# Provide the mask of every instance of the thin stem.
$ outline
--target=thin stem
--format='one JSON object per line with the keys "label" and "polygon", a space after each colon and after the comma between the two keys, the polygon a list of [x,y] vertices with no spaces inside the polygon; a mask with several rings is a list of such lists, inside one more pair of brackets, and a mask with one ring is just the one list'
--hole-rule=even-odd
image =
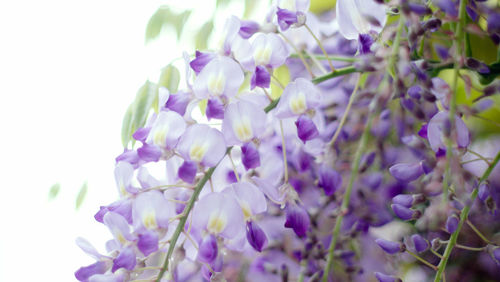
{"label": "thin stem", "polygon": [[283,127],[282,120],[280,120],[280,127],[282,143],[283,160],[284,164],[284,182],[287,183],[288,183],[288,166],[287,161],[286,146],[285,142],[284,133]]}
{"label": "thin stem", "polygon": [[[333,61],[350,62],[356,62],[357,60],[357,58],[353,57],[333,56],[329,55],[329,59]],[[311,58],[313,57],[319,60],[327,60],[327,57],[323,56],[325,55],[314,55],[304,54],[302,55],[306,58]],[[290,57],[293,58],[299,58],[299,55],[297,54],[291,54]]]}
{"label": "thin stem", "polygon": [[329,59],[328,55],[321,42],[315,35],[312,31],[307,24],[304,24],[304,26],[312,36],[315,40],[318,45],[322,51],[328,62],[332,72],[336,70],[335,69],[332,64],[331,60]]}
{"label": "thin stem", "polygon": [[470,116],[483,120],[492,124],[498,127],[499,129],[500,127],[500,123],[492,120],[488,119],[476,114],[474,114]]}
{"label": "thin stem", "polygon": [[361,72],[353,66],[350,66],[346,67],[337,69],[333,72],[331,72],[325,75],[314,78],[312,81],[314,84],[318,84],[322,82],[330,79],[336,77],[352,73],[357,72]]}
{"label": "thin stem", "polygon": [[[180,219],[179,223],[172,236],[165,260],[156,280],[156,282],[159,282],[168,268],[170,259],[172,255],[176,245],[179,236],[183,230],[185,226],[186,221],[190,212],[193,207],[195,202],[203,187],[215,170],[215,166],[208,169],[205,174],[203,178],[198,183],[195,188],[192,195],[184,209],[183,215]],[[229,147],[227,153],[229,153],[232,147]]]}
{"label": "thin stem", "polygon": [[353,186],[358,174],[360,162],[361,157],[365,150],[372,122],[374,116],[374,112],[370,112],[366,126],[361,137],[361,140],[356,151],[354,159],[352,165],[351,173],[341,206],[340,214],[337,218],[329,248],[326,267],[322,279],[323,282],[328,282],[328,276],[331,270],[333,264],[334,254],[335,247],[340,233],[340,228],[344,217],[347,212],[348,207]]}
{"label": "thin stem", "polygon": [[423,263],[427,266],[435,270],[437,270],[437,267],[434,265],[430,263],[416,254],[408,250],[406,250],[406,252],[418,260]]}
{"label": "thin stem", "polygon": [[430,250],[431,252],[432,253],[441,259],[442,259],[442,255],[440,254],[436,251],[431,248]]}
{"label": "thin stem", "polygon": [[473,247],[457,244],[456,243],[455,247],[462,249],[473,251],[483,251],[487,248],[485,247]]}
{"label": "thin stem", "polygon": [[334,135],[328,145],[330,146],[334,145],[341,131],[349,113],[355,97],[361,81],[360,77],[358,77],[355,87],[350,97],[346,108],[338,126],[336,130]]}
{"label": "thin stem", "polygon": [[401,37],[403,29],[405,22],[405,18],[401,13],[397,29],[396,35],[394,40],[392,53],[389,59],[388,66],[389,66],[389,70],[391,74],[394,78],[395,75],[396,69],[396,61],[398,57],[400,43],[401,41]]}
{"label": "thin stem", "polygon": [[491,164],[483,174],[479,181],[474,189],[471,194],[470,199],[463,209],[460,215],[460,220],[457,228],[455,232],[451,236],[442,258],[438,266],[438,270],[435,277],[435,282],[439,282],[440,278],[444,271],[448,260],[452,250],[456,243],[458,236],[463,225],[467,218],[472,204],[475,200],[478,193],[478,189],[479,185],[487,179],[496,165],[497,165],[500,160],[500,153],[499,151],[495,158]]}
{"label": "thin stem", "polygon": [[483,235],[478,229],[475,225],[473,225],[471,221],[467,219],[466,222],[469,227],[485,242],[488,244],[492,244],[492,242]]}
{"label": "thin stem", "polygon": [[240,179],[239,174],[237,170],[236,166],[232,158],[230,153],[229,152],[228,156],[230,160],[235,176],[237,180],[237,182],[240,182]]}
{"label": "thin stem", "polygon": [[489,160],[480,154],[472,150],[468,149],[467,148],[467,152],[471,153],[471,154],[476,156],[487,163],[489,165],[491,164],[490,161],[487,161]]}
{"label": "thin stem", "polygon": [[315,77],[309,65],[305,59],[302,54],[296,47],[284,34],[280,32],[279,34],[283,37],[286,42],[291,46],[298,55],[300,59],[304,65],[306,69],[312,78],[314,78]]}
{"label": "thin stem", "polygon": [[315,64],[323,73],[324,74],[328,73],[328,72],[319,61],[317,58],[308,51],[306,50],[303,51],[307,54],[307,55]]}
{"label": "thin stem", "polygon": [[279,88],[280,87],[283,91],[285,88],[285,87],[272,72],[271,75],[271,76]]}

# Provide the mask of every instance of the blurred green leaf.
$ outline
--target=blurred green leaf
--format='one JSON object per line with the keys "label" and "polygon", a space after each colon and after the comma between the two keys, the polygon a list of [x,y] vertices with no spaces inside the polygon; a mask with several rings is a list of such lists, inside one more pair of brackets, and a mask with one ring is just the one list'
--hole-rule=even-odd
{"label": "blurred green leaf", "polygon": [[219,8],[223,6],[226,6],[229,2],[230,4],[231,0],[217,0],[216,3],[216,7]]}
{"label": "blurred green leaf", "polygon": [[259,1],[251,0],[245,0],[244,9],[244,13],[243,18],[247,18],[250,17],[250,16],[255,9],[258,2]]}
{"label": "blurred green leaf", "polygon": [[207,42],[213,30],[214,26],[213,21],[209,21],[204,24],[199,30],[196,35],[195,40],[195,46],[197,50],[203,50],[207,48]]}
{"label": "blurred green leaf", "polygon": [[50,188],[48,196],[48,199],[51,200],[55,199],[59,192],[61,187],[60,183],[54,183]]}
{"label": "blurred green leaf", "polygon": [[128,108],[123,121],[122,126],[122,142],[125,148],[131,139],[134,132],[139,128],[143,127],[146,121],[150,111],[157,96],[157,88],[156,84],[146,81],[144,85],[140,88],[133,103]]}
{"label": "blurred green leaf", "polygon": [[133,133],[132,130],[133,107],[133,104],[131,104],[128,108],[123,119],[121,133],[122,146],[127,147]]}
{"label": "blurred green leaf", "polygon": [[146,42],[156,39],[160,35],[162,30],[165,26],[169,25],[175,29],[178,40],[182,33],[185,23],[191,14],[191,10],[186,10],[181,13],[177,13],[173,11],[167,6],[162,6],[152,15],[147,25],[146,30],[146,37],[145,35]]}
{"label": "blurred green leaf", "polygon": [[88,187],[87,181],[86,180],[80,189],[76,199],[76,203],[75,207],[77,211],[81,206],[85,198],[87,193]]}
{"label": "blurred green leaf", "polygon": [[178,69],[174,66],[172,65],[168,65],[162,69],[159,80],[157,90],[157,92],[154,98],[153,104],[152,108],[153,107],[156,113],[157,111],[158,113],[159,109],[158,101],[159,97],[158,92],[160,87],[164,87],[168,89],[169,93],[175,93],[177,92],[180,80],[180,73]]}

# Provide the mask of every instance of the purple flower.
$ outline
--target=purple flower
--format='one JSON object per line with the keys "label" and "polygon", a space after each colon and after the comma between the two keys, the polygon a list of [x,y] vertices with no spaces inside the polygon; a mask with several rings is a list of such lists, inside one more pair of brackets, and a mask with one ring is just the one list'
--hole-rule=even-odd
{"label": "purple flower", "polygon": [[178,172],[178,177],[184,181],[188,183],[194,183],[197,171],[197,165],[195,162],[191,161],[184,161],[182,165],[179,167]]}
{"label": "purple flower", "polygon": [[113,260],[113,265],[112,270],[113,274],[117,269],[124,268],[128,270],[132,270],[135,268],[136,262],[136,255],[132,247],[127,247],[120,251],[119,255]]}
{"label": "purple flower", "polygon": [[133,215],[134,227],[137,229],[145,228],[146,229],[153,230],[159,228],[168,229],[169,219],[174,213],[174,205],[169,202],[160,191],[154,190],[140,193],[133,201]]}
{"label": "purple flower", "polygon": [[218,253],[218,246],[216,237],[213,235],[207,235],[202,241],[199,246],[197,257],[197,260],[201,262],[210,264],[214,262],[217,257]]}
{"label": "purple flower", "polygon": [[144,233],[140,234],[139,233],[137,245],[138,249],[142,252],[144,256],[147,256],[152,253],[157,251],[158,249],[158,236],[156,232],[152,231],[145,231]]}
{"label": "purple flower", "polygon": [[281,119],[302,115],[309,110],[317,108],[321,105],[321,93],[310,81],[303,78],[298,78],[293,82],[289,83],[283,92],[279,102],[276,108],[275,116]]}
{"label": "purple flower", "polygon": [[206,195],[197,202],[192,212],[193,227],[208,231],[211,234],[217,235],[229,239],[235,238],[245,230],[244,221],[244,217],[242,209],[234,197],[229,193],[211,193]]}
{"label": "purple flower", "polygon": [[216,57],[216,55],[212,53],[205,53],[197,51],[196,51],[195,55],[195,59],[194,59],[189,63],[190,67],[194,70],[196,74],[200,73],[205,66],[212,60]]}
{"label": "purple flower", "polygon": [[453,214],[447,218],[446,225],[446,229],[450,234],[454,233],[457,229],[459,224],[459,219],[457,215]]}
{"label": "purple flower", "polygon": [[265,197],[258,187],[249,182],[241,182],[232,184],[227,188],[222,191],[225,193],[231,194],[237,201],[243,212],[244,217],[246,221],[250,221],[254,215],[262,213],[267,210],[267,205]]}
{"label": "purple flower", "polygon": [[155,145],[163,149],[170,149],[174,148],[177,143],[180,136],[184,133],[186,126],[184,119],[178,113],[171,111],[165,112],[163,111],[158,114],[156,118],[152,124],[148,137],[146,140],[147,144]]}
{"label": "purple flower", "polygon": [[288,204],[286,210],[286,221],[284,226],[287,228],[291,228],[295,232],[298,237],[302,238],[306,236],[306,233],[310,226],[310,219],[307,211],[303,208],[294,204]]}
{"label": "purple flower", "polygon": [[258,151],[254,144],[251,142],[247,143],[246,143],[241,147],[242,155],[242,162],[246,170],[258,167],[260,166],[260,156]]}
{"label": "purple flower", "polygon": [[257,66],[251,78],[251,87],[252,91],[256,86],[263,88],[269,88],[270,84],[271,76],[266,68],[262,66]]}
{"label": "purple flower", "polygon": [[410,208],[412,207],[414,200],[413,195],[405,194],[400,194],[394,197],[393,197],[392,201],[394,204],[398,204],[405,207]]}
{"label": "purple flower", "polygon": [[115,177],[115,179],[120,195],[124,196],[128,194],[129,193],[133,193],[137,190],[133,188],[131,184],[132,179],[134,171],[134,170],[133,166],[129,163],[127,162],[121,161],[116,164],[114,173]]}
{"label": "purple flower", "polygon": [[108,267],[108,265],[103,261],[99,261],[95,263],[87,266],[79,268],[75,273],[75,276],[77,280],[82,281],[88,281],[88,279],[92,276],[96,274],[103,274],[107,271]]}
{"label": "purple flower", "polygon": [[380,282],[401,282],[402,280],[396,277],[385,274],[379,272],[375,272],[375,276],[378,280]]}
{"label": "purple flower", "polygon": [[382,239],[376,239],[375,241],[384,251],[385,252],[389,254],[395,254],[400,252],[404,252],[406,249],[405,245],[403,243],[390,241]]}
{"label": "purple flower", "polygon": [[211,167],[216,165],[222,158],[225,154],[226,148],[224,137],[220,131],[204,124],[193,124],[188,128],[180,139],[177,148],[179,152],[185,160],[187,160],[202,164],[202,165]]}
{"label": "purple flower", "polygon": [[313,121],[306,115],[302,115],[296,120],[295,124],[297,128],[297,134],[304,144],[308,141],[316,138],[320,135],[317,128]]}
{"label": "purple flower", "polygon": [[254,138],[256,138],[265,131],[266,114],[263,109],[258,108],[258,106],[250,102],[242,101],[238,101],[237,103],[232,103],[227,106],[222,126],[222,130],[228,146],[239,145],[249,142]]}
{"label": "purple flower", "polygon": [[400,218],[406,221],[407,220],[411,220],[415,219],[419,217],[421,213],[419,211],[410,209],[404,206],[397,204],[392,204],[391,206],[395,214]]}
{"label": "purple flower", "polygon": [[240,20],[240,28],[238,33],[242,38],[246,39],[250,38],[253,34],[259,31],[259,25],[257,22],[249,20]]}
{"label": "purple flower", "polygon": [[261,252],[267,245],[267,241],[268,243],[267,237],[263,230],[255,223],[252,221],[248,221],[246,227],[246,237],[248,242],[256,251]]}
{"label": "purple flower", "polygon": [[183,116],[190,101],[190,98],[188,94],[184,92],[178,92],[177,94],[173,94],[169,95],[168,99],[165,104],[164,103],[165,108],[178,113],[179,115]]}
{"label": "purple flower", "polygon": [[325,195],[329,196],[333,194],[337,189],[341,187],[342,181],[342,177],[337,171],[332,168],[325,165],[321,165],[319,169],[318,184],[318,186],[324,189]]}
{"label": "purple flower", "polygon": [[224,104],[218,99],[208,99],[206,111],[206,115],[208,120],[213,119],[211,118],[218,119],[223,119],[224,117]]}
{"label": "purple flower", "polygon": [[[448,119],[449,113],[446,111],[441,111],[432,117],[427,127],[427,136],[430,145],[433,151],[438,152],[439,149],[446,150],[446,147],[444,143],[444,135],[446,123]],[[468,146],[470,142],[469,132],[463,120],[456,116],[455,117],[456,141],[460,148],[464,148]]]}
{"label": "purple flower", "polygon": [[235,96],[243,82],[244,78],[243,72],[240,66],[233,59],[223,56],[215,58],[208,63],[198,75],[194,83],[193,88],[195,96],[200,99],[205,99],[211,97],[225,97],[229,98]]}
{"label": "purple flower", "polygon": [[336,3],[336,18],[338,22],[340,33],[347,39],[351,40],[358,39],[359,35],[363,34],[366,35],[371,33],[372,31],[378,33],[381,31],[386,21],[386,9],[385,5],[380,4],[372,0],[338,0]]}
{"label": "purple flower", "polygon": [[426,251],[430,246],[429,241],[425,239],[420,235],[419,234],[415,234],[411,236],[411,239],[413,242],[415,249],[418,253]]}
{"label": "purple flower", "polygon": [[393,165],[389,169],[389,170],[392,176],[393,176],[398,180],[404,182],[410,182],[417,179],[417,178],[421,176],[424,172],[420,164],[421,163],[401,163]]}
{"label": "purple flower", "polygon": [[134,237],[130,231],[130,227],[128,223],[123,216],[117,213],[109,211],[103,216],[103,221],[113,235],[115,239],[119,244],[123,245],[129,242],[134,241]]}
{"label": "purple flower", "polygon": [[273,33],[257,33],[251,45],[253,58],[254,60],[255,66],[263,66],[273,68],[279,67],[284,63],[287,58],[289,54],[288,49],[282,39],[277,35]]}
{"label": "purple flower", "polygon": [[478,191],[478,198],[482,201],[484,202],[489,197],[490,193],[489,185],[487,183],[483,183],[479,186]]}
{"label": "purple flower", "polygon": [[282,9],[278,7],[278,9],[276,13],[279,26],[282,31],[286,31],[291,25],[297,23],[298,19],[297,18],[297,12],[291,11],[286,9]]}

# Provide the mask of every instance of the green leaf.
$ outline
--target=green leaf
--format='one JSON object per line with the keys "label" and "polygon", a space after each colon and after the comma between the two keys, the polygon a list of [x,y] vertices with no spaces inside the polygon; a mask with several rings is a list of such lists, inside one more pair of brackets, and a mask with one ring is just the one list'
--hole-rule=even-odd
{"label": "green leaf", "polygon": [[177,92],[180,80],[180,73],[178,69],[174,66],[173,65],[169,65],[162,69],[162,70],[158,84],[159,87],[166,87],[169,91],[171,93],[175,93]]}
{"label": "green leaf", "polygon": [[140,88],[133,103],[129,107],[125,115],[122,125],[122,142],[125,148],[132,138],[133,133],[139,128],[143,127],[152,108],[155,100],[157,96],[158,87],[153,83],[146,81],[144,85]]}
{"label": "green leaf", "polygon": [[131,104],[128,108],[123,119],[121,132],[121,136],[122,146],[127,147],[133,133],[132,128],[133,108],[133,104]]}
{"label": "green leaf", "polygon": [[87,181],[86,180],[80,189],[76,199],[76,203],[75,207],[77,211],[81,206],[85,198],[87,193],[88,187]]}
{"label": "green leaf", "polygon": [[50,188],[48,196],[48,199],[51,200],[55,199],[59,192],[61,187],[60,183],[54,183]]}
{"label": "green leaf", "polygon": [[213,30],[214,26],[213,21],[209,21],[204,24],[199,30],[196,35],[195,40],[195,46],[197,50],[203,50],[207,48],[207,43],[210,36]]}
{"label": "green leaf", "polygon": [[216,3],[216,7],[219,8],[223,6],[225,6],[230,2],[232,1],[230,0],[217,0]]}
{"label": "green leaf", "polygon": [[145,40],[146,38],[146,43],[159,37],[163,28],[166,26],[170,26],[174,28],[176,32],[177,38],[178,40],[182,33],[185,23],[191,14],[191,10],[187,10],[180,13],[173,12],[168,6],[161,6],[151,17],[147,25],[146,29],[146,33]]}

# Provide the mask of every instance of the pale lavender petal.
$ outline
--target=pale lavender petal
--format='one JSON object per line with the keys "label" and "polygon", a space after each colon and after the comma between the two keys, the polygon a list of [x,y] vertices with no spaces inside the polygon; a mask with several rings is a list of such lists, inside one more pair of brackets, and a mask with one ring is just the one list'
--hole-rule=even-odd
{"label": "pale lavender petal", "polygon": [[265,212],[267,209],[267,204],[264,195],[257,186],[249,182],[240,182],[238,183],[232,184],[229,188],[225,189],[224,192],[233,194],[241,208],[246,220],[250,219],[254,215],[259,214]]}
{"label": "pale lavender petal", "polygon": [[159,146],[155,145],[150,145],[146,143],[144,143],[141,147],[137,149],[137,153],[140,159],[146,162],[157,162],[161,158],[162,154],[161,148]]}
{"label": "pale lavender petal", "polygon": [[240,20],[240,25],[239,34],[242,38],[247,39],[251,37],[252,35],[258,31],[259,31],[260,27],[258,23],[254,21],[248,20]]}
{"label": "pale lavender petal", "polygon": [[108,267],[105,261],[99,261],[95,263],[87,266],[79,268],[75,273],[75,276],[77,280],[82,281],[86,281],[92,276],[96,274],[102,274],[106,272]]}
{"label": "pale lavender petal", "polygon": [[135,132],[132,136],[135,140],[143,142],[144,141],[145,141],[149,133],[150,129],[151,128],[139,128],[139,129],[135,131]]}
{"label": "pale lavender petal", "polygon": [[149,144],[154,144],[160,147],[160,148],[171,149],[176,145],[179,138],[184,132],[186,127],[186,123],[183,118],[177,112],[171,111],[161,111],[158,115],[153,124],[149,135],[146,141]]}
{"label": "pale lavender petal", "polygon": [[167,228],[169,223],[169,219],[173,212],[174,207],[172,203],[168,202],[167,200],[161,192],[156,190],[152,190],[150,191],[141,193],[134,199],[133,206],[133,219],[135,228],[138,229],[142,227],[148,229]]}
{"label": "pale lavender petal", "polygon": [[192,60],[189,64],[190,66],[195,72],[197,74],[202,71],[202,69],[213,59],[217,57],[214,53],[210,53],[208,52],[204,53],[199,51],[196,51],[195,55],[195,59]]}
{"label": "pale lavender petal", "polygon": [[275,116],[281,119],[296,116],[303,114],[308,110],[318,108],[321,104],[321,93],[310,81],[303,78],[298,78],[293,82],[289,83],[285,89],[276,108]]}
{"label": "pale lavender petal", "polygon": [[286,9],[282,9],[278,7],[277,11],[276,13],[279,26],[282,31],[286,31],[290,26],[291,25],[297,22],[297,13]]}
{"label": "pale lavender petal", "polygon": [[[178,145],[178,150],[185,159],[211,167],[216,165],[221,160],[225,154],[226,148],[224,137],[220,131],[204,124],[194,124],[189,127],[181,138]],[[195,174],[196,170],[194,170]]]}
{"label": "pale lavender petal", "polygon": [[130,163],[122,161],[121,161],[116,164],[114,172],[115,179],[120,195],[126,195],[128,191],[129,192],[135,191],[132,187],[131,182],[134,172],[134,168],[133,167]]}
{"label": "pale lavender petal", "polygon": [[289,54],[288,50],[285,44],[281,38],[277,35],[273,33],[259,33],[255,35],[255,38],[252,43],[252,49],[255,65],[259,65],[274,68],[278,67],[284,63]]}
{"label": "pale lavender petal", "polygon": [[92,257],[98,260],[99,259],[103,256],[96,250],[92,244],[85,239],[81,237],[78,237],[76,240],[76,244],[86,253]]}
{"label": "pale lavender petal", "polygon": [[243,101],[239,101],[235,103],[232,103],[227,106],[222,126],[222,130],[228,146],[239,145],[249,142],[254,138],[258,138],[265,130],[266,114],[263,109],[260,108],[256,105],[250,102]]}
{"label": "pale lavender petal", "polygon": [[406,182],[410,182],[416,179],[422,175],[424,173],[420,163],[416,162],[418,163],[401,163],[391,166],[389,170],[392,176],[393,176],[400,181]]}
{"label": "pale lavender petal", "polygon": [[134,239],[133,235],[130,232],[130,228],[127,222],[123,216],[117,213],[109,211],[104,215],[103,220],[104,223],[108,228],[113,235],[116,241],[123,245],[128,241],[133,241]]}
{"label": "pale lavender petal", "polygon": [[239,64],[232,59],[227,57],[218,57],[209,62],[198,75],[193,86],[195,96],[200,99],[205,99],[210,97],[223,96],[230,98],[236,95],[244,79],[244,74]]}
{"label": "pale lavender petal", "polygon": [[187,107],[191,99],[187,93],[181,91],[176,94],[174,94],[170,95],[166,103],[164,104],[166,108],[173,111],[178,113],[179,115],[184,116]]}

